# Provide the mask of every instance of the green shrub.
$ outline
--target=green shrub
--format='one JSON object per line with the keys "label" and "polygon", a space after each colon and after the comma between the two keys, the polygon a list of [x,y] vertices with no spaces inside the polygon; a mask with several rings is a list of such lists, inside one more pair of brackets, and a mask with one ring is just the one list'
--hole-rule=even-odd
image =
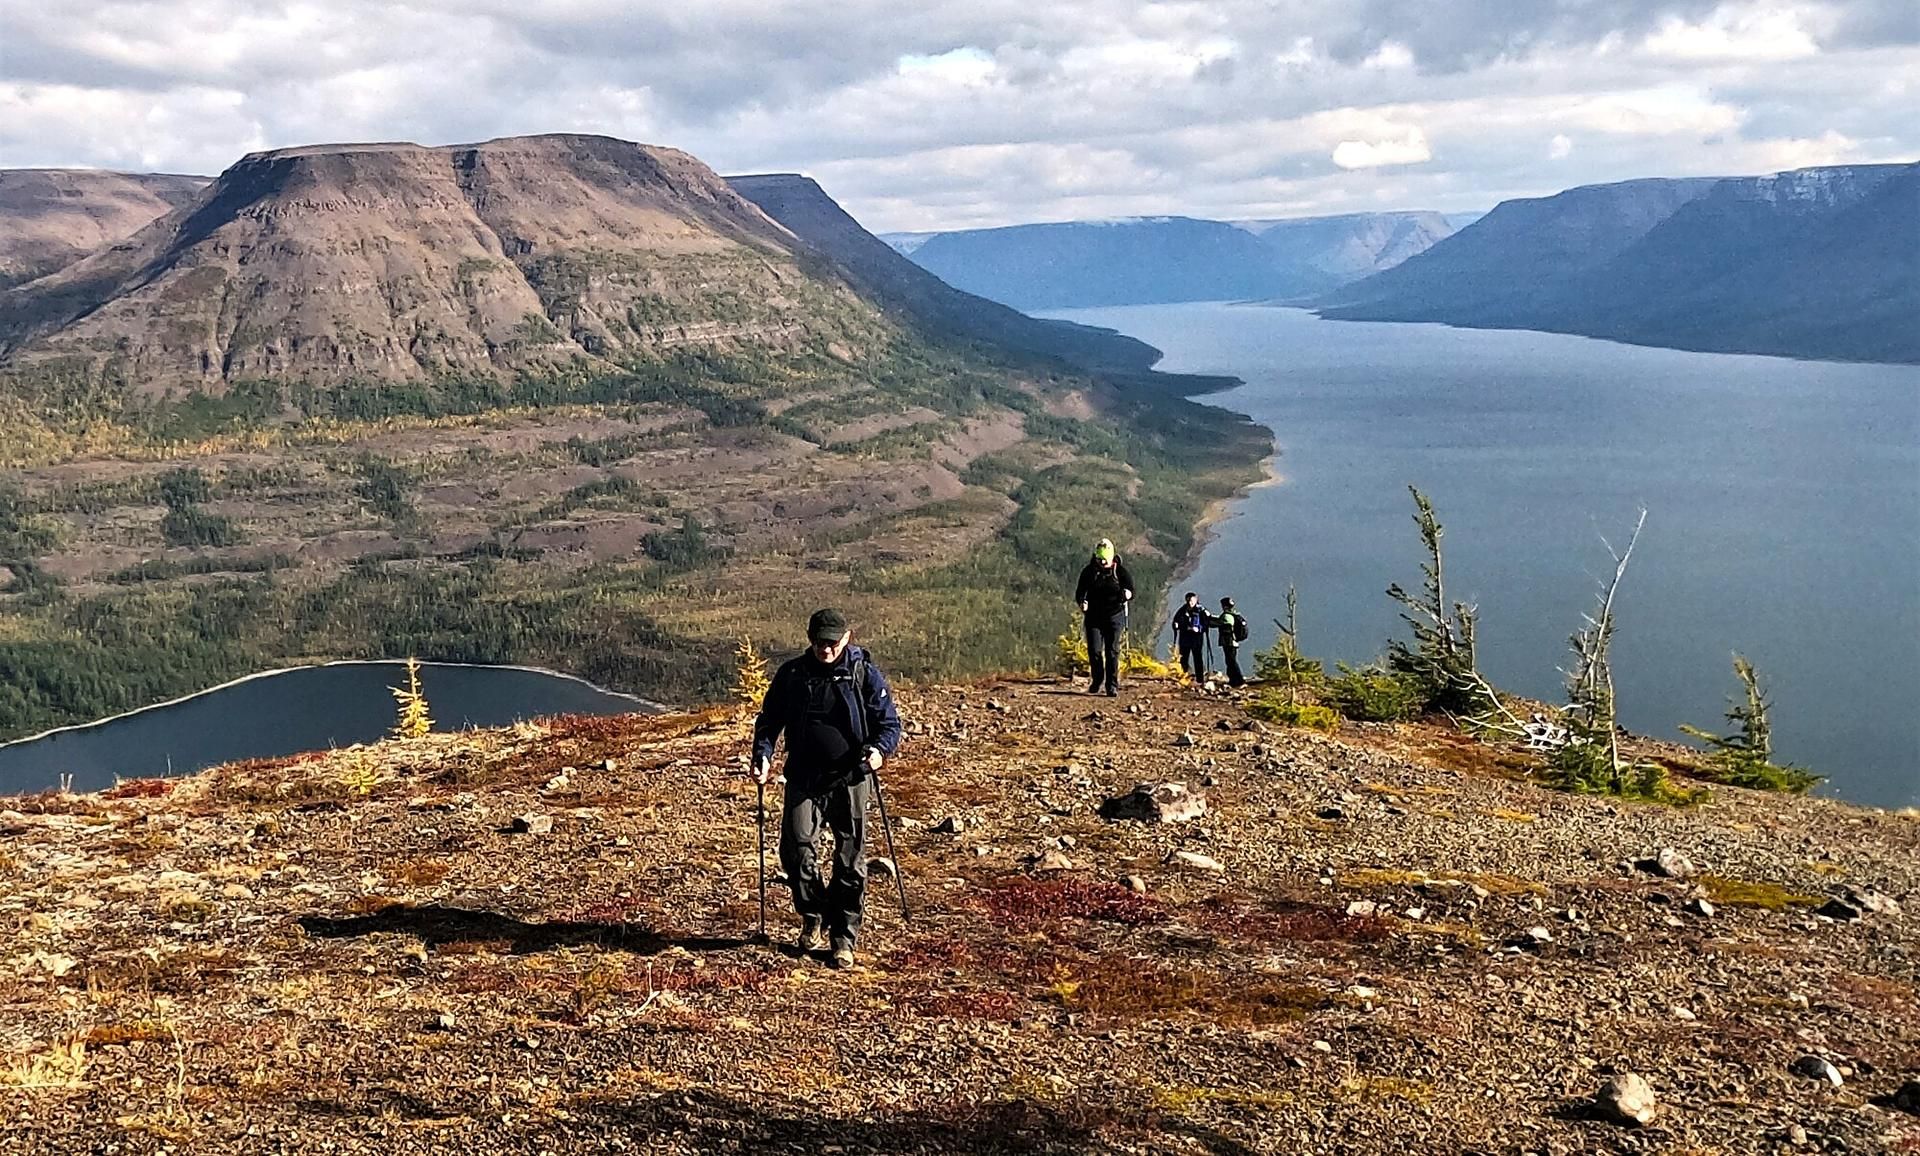
{"label": "green shrub", "polygon": [[168,545],[196,547],[221,547],[233,545],[240,541],[239,531],[228,518],[207,512],[195,506],[169,509],[161,524],[163,534]]}
{"label": "green shrub", "polygon": [[1417,716],[1427,700],[1427,688],[1416,679],[1377,665],[1360,668],[1339,664],[1340,674],[1327,683],[1325,696],[1341,715],[1357,721],[1402,721]]}
{"label": "green shrub", "polygon": [[1247,711],[1257,719],[1288,726],[1315,730],[1330,734],[1337,729],[1340,716],[1333,708],[1317,704],[1287,701],[1284,692],[1268,690],[1248,704]]}

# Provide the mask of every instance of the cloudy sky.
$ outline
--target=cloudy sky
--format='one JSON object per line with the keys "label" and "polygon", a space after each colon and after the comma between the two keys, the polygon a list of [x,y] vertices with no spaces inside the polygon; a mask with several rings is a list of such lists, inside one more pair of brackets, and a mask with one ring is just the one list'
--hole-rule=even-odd
{"label": "cloudy sky", "polygon": [[1636,176],[1762,172],[1807,165],[1920,157],[1920,0],[1754,3],[1711,0],[1213,0],[1201,3],[1112,0],[640,0],[324,0],[284,4],[218,0],[0,0],[0,166],[82,166],[215,173],[246,151],[324,141],[401,139],[440,144],[555,130],[600,132],[688,149],[724,172],[804,170],[875,230],[925,229],[1123,215],[1285,216],[1376,208],[1482,209],[1502,198]]}

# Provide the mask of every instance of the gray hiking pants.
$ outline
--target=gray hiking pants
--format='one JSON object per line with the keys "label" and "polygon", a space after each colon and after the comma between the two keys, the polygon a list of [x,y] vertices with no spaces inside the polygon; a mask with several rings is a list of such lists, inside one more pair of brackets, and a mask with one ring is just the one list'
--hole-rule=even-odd
{"label": "gray hiking pants", "polygon": [[[796,912],[822,918],[833,941],[857,942],[863,919],[863,900],[866,881],[867,811],[873,788],[871,775],[864,775],[855,782],[816,793],[791,781],[787,785],[779,849],[781,863],[790,881]],[[823,828],[832,830],[835,844],[833,872],[830,883],[822,878],[818,844]]]}

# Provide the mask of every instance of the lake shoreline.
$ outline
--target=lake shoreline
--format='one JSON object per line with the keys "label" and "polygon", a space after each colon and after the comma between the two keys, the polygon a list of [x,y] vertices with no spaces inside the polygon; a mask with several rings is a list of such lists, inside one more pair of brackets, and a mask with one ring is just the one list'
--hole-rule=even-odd
{"label": "lake shoreline", "polygon": [[[1403,323],[1329,324],[1298,306],[1212,304],[1074,311],[1062,318],[1112,327],[1167,350],[1170,369],[1237,374],[1250,384],[1208,402],[1284,433],[1285,496],[1261,493],[1277,472],[1203,512],[1192,548],[1178,561],[1170,603],[1186,588],[1259,602],[1295,585],[1315,615],[1308,651],[1329,662],[1366,663],[1405,628],[1383,588],[1418,579],[1408,483],[1430,495],[1446,528],[1449,587],[1487,611],[1482,667],[1494,682],[1528,698],[1558,701],[1567,630],[1578,621],[1606,552],[1601,539],[1631,525],[1634,510],[1650,507],[1649,536],[1622,588],[1629,607],[1618,655],[1622,723],[1638,733],[1673,737],[1679,722],[1724,729],[1731,649],[1754,660],[1774,697],[1776,758],[1828,776],[1821,793],[1893,809],[1920,804],[1920,730],[1906,706],[1920,689],[1920,663],[1893,643],[1920,628],[1920,587],[1892,527],[1920,525],[1920,382],[1911,366],[1680,350],[1546,331]],[[1251,606],[1254,650],[1275,634],[1264,606]],[[1733,455],[1720,434],[1735,419],[1748,451]],[[1752,605],[1782,609],[1761,619],[1740,611]],[[1797,462],[1789,480],[1777,463]]]}
{"label": "lake shoreline", "polygon": [[[406,659],[338,659],[259,671],[190,693],[95,720],[50,728],[31,735],[0,741],[0,751],[63,734],[86,731],[130,718],[185,704],[212,694],[263,679],[306,671],[336,667],[391,665],[404,668]],[[599,693],[635,702],[643,708],[633,713],[664,714],[674,712],[674,706],[600,686],[580,676],[561,671],[526,665],[421,661],[421,670],[430,670],[436,667],[485,670],[507,670],[554,677],[579,684]]]}

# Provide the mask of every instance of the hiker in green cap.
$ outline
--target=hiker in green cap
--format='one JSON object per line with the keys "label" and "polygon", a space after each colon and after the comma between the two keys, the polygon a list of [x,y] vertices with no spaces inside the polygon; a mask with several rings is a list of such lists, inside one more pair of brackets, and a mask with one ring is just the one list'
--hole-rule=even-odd
{"label": "hiker in green cap", "polygon": [[1128,604],[1134,595],[1133,581],[1125,566],[1119,561],[1112,541],[1102,537],[1079,577],[1075,599],[1083,615],[1083,626],[1091,674],[1088,692],[1116,695],[1118,690],[1120,640],[1127,623]]}

